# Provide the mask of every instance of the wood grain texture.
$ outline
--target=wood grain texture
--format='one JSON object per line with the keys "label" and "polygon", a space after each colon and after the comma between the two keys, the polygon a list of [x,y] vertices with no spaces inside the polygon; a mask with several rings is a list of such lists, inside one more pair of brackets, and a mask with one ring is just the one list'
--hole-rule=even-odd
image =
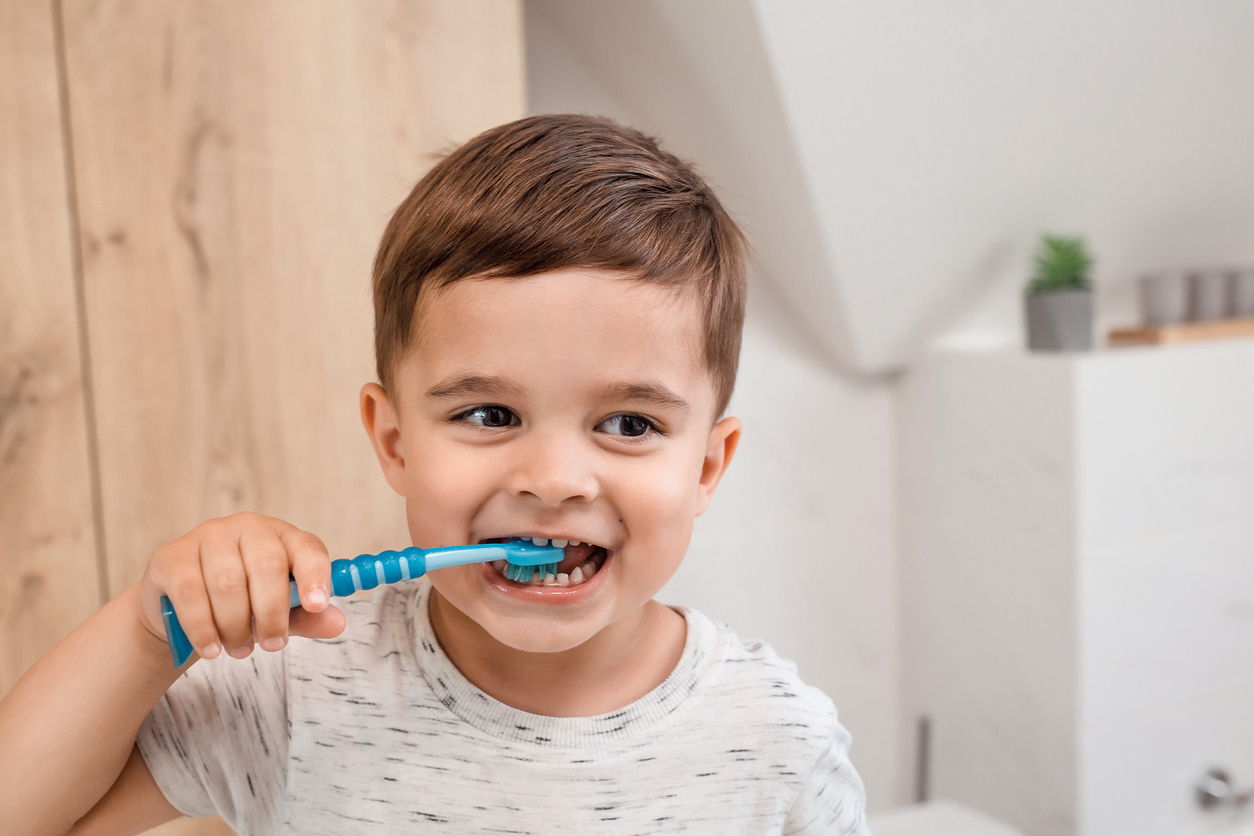
{"label": "wood grain texture", "polygon": [[49,2],[0,0],[0,696],[34,661],[100,605],[76,298],[52,8]]}
{"label": "wood grain texture", "polygon": [[[358,0],[170,3],[165,0],[64,0],[64,29],[99,447],[105,539],[111,595],[138,579],[154,548],[211,517],[247,509],[279,516],[322,537],[336,558],[409,544],[401,500],[385,485],[358,417],[358,389],[374,376],[369,273],[375,247],[391,212],[439,153],[493,125],[524,115],[520,0]],[[166,836],[229,833],[219,820],[178,821],[156,831]]]}
{"label": "wood grain texture", "polygon": [[385,485],[359,421],[356,393],[374,375],[369,270],[379,236],[392,210],[440,151],[524,112],[520,10],[517,0],[418,0],[383,2],[196,2],[66,0],[65,31],[101,461],[106,544],[113,594],[137,578],[154,548],[209,518],[247,508],[281,517],[322,537],[336,557],[408,544],[401,501]]}

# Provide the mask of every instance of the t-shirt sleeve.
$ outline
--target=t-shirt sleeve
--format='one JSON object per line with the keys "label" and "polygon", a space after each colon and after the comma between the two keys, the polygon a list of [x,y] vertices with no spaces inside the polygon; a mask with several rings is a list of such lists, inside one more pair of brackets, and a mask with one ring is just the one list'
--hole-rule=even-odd
{"label": "t-shirt sleeve", "polygon": [[290,647],[277,653],[257,651],[243,661],[222,654],[215,659],[197,661],[158,701],[141,726],[136,742],[155,781],[172,805],[187,816],[219,815],[241,834],[273,831],[278,821],[278,804],[282,800],[288,748],[285,659]]}
{"label": "t-shirt sleeve", "polygon": [[865,793],[862,782],[848,757],[850,738],[848,733],[833,717],[831,734],[828,743],[807,777],[796,800],[790,810],[782,831],[785,836],[796,834],[827,834],[843,836],[871,836],[865,818]]}

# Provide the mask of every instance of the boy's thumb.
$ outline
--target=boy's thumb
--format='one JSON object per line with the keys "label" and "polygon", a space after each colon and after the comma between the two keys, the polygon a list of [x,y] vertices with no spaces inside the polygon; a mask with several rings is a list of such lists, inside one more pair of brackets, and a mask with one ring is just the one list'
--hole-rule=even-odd
{"label": "boy's thumb", "polygon": [[289,635],[313,638],[334,638],[342,633],[346,625],[346,618],[343,612],[332,604],[318,613],[309,612],[300,607],[293,608],[290,612],[289,619]]}

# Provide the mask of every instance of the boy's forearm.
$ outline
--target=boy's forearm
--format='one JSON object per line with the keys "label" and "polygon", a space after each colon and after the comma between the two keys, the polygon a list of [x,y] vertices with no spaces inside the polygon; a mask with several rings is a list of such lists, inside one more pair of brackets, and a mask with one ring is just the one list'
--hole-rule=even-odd
{"label": "boy's forearm", "polygon": [[130,755],[138,728],[154,704],[178,677],[166,645],[139,621],[139,584],[134,585],[105,605],[35,663],[0,703],[0,783],[5,797],[18,801],[16,805],[6,805],[6,827],[19,834],[65,833],[110,788]]}

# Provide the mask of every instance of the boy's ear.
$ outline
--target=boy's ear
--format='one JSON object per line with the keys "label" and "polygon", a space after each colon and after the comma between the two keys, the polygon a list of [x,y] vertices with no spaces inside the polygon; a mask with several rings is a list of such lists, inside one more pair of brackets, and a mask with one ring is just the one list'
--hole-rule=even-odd
{"label": "boy's ear", "polygon": [[696,515],[701,515],[708,507],[718,483],[732,460],[741,435],[741,423],[737,417],[726,417],[715,424],[711,430],[708,444],[697,489]]}
{"label": "boy's ear", "polygon": [[371,441],[384,474],[390,486],[401,496],[405,496],[405,462],[398,414],[386,391],[377,383],[366,383],[360,392],[360,405],[363,424]]}

